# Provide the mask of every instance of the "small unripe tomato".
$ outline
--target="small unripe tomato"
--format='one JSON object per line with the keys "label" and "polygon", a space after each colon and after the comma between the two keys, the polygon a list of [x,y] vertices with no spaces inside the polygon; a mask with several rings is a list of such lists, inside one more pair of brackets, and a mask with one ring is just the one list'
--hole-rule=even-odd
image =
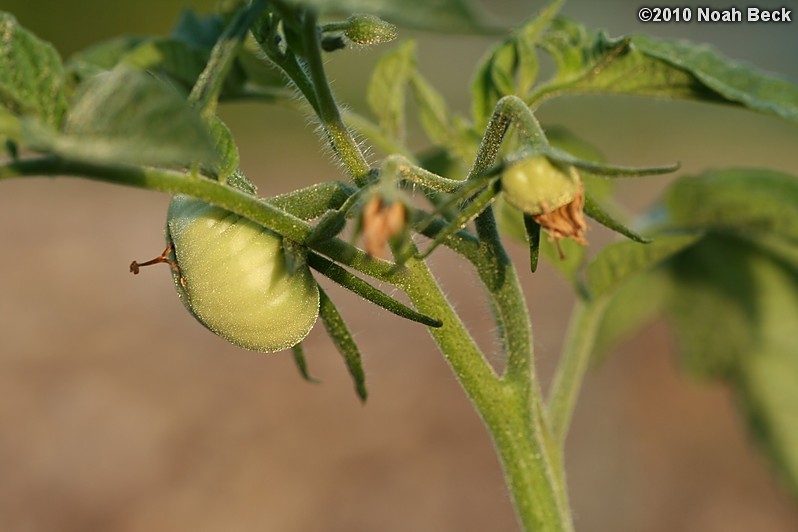
{"label": "small unripe tomato", "polygon": [[172,246],[176,264],[173,273],[178,294],[190,312],[211,331],[240,347],[261,352],[275,352],[295,346],[309,333],[319,314],[319,289],[306,264],[300,264],[292,271],[288,271],[282,237],[247,219],[205,202],[184,196],[176,196],[169,205],[167,225],[167,240]]}
{"label": "small unripe tomato", "polygon": [[553,211],[573,201],[581,192],[581,179],[575,168],[571,166],[558,166],[549,161],[547,157],[540,155],[523,159],[512,164],[502,173],[501,179],[502,191],[507,202],[529,215],[538,215]]}

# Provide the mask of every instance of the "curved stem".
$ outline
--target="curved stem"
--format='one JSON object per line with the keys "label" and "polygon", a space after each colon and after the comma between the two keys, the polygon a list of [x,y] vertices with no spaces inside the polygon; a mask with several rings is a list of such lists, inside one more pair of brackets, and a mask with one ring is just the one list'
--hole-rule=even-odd
{"label": "curved stem", "polygon": [[[535,375],[531,342],[531,329],[525,301],[518,282],[515,270],[500,241],[492,209],[487,209],[475,220],[481,241],[485,249],[485,254],[490,260],[488,266],[480,269],[480,274],[491,292],[501,287],[502,292],[491,299],[499,326],[500,334],[507,355],[507,377],[528,383],[532,397],[538,397],[542,394]],[[526,145],[534,147],[546,144],[542,129],[534,116],[522,100],[514,96],[506,96],[499,100],[488,124],[472,168],[466,180],[476,180],[495,164],[503,141],[509,126],[513,125]]]}

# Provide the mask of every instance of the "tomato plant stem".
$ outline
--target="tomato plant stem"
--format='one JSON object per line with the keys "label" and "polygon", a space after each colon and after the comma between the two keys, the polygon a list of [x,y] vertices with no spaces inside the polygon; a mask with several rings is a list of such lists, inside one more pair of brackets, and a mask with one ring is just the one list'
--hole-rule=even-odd
{"label": "tomato plant stem", "polygon": [[553,438],[561,449],[564,443],[584,376],[589,365],[596,337],[606,306],[606,297],[588,301],[580,296],[573,311],[566,338],[566,343],[552,385],[548,402],[548,417],[551,427]]}
{"label": "tomato plant stem", "polygon": [[343,121],[325,73],[321,52],[317,22],[317,17],[313,11],[309,10],[305,14],[305,18],[302,29],[302,35],[304,50],[311,81],[316,97],[318,116],[322,123],[333,151],[346,167],[355,183],[360,186],[366,183],[369,170],[369,166],[357,143]]}
{"label": "tomato plant stem", "polygon": [[[485,423],[494,442],[522,526],[528,531],[559,531],[572,529],[570,514],[558,479],[557,460],[550,456],[553,449],[548,441],[540,394],[531,394],[528,381],[513,379],[500,379],[488,364],[463,324],[447,300],[424,262],[413,259],[407,263],[407,280],[402,286],[419,312],[432,313],[444,322],[444,327],[429,330],[475,408]],[[500,292],[499,302],[508,309],[518,302],[508,297],[506,292],[514,291],[509,286]],[[507,280],[510,285],[515,284],[514,280]]]}

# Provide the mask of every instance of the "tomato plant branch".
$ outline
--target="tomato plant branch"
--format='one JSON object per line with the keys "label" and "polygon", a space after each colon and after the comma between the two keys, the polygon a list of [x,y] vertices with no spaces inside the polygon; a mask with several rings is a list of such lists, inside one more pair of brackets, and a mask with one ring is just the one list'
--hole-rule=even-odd
{"label": "tomato plant branch", "polygon": [[316,98],[318,116],[323,125],[333,150],[346,167],[355,183],[360,186],[366,184],[369,171],[369,166],[357,143],[343,121],[326,76],[322,59],[316,15],[312,10],[306,10],[302,28],[302,36],[305,57]]}
{"label": "tomato plant branch", "polygon": [[418,311],[439,318],[445,325],[437,329],[428,329],[487,427],[495,443],[521,523],[526,531],[559,531],[572,529],[571,521],[557,482],[557,473],[550,461],[546,459],[549,449],[539,416],[530,413],[529,397],[524,386],[499,379],[490,367],[424,262],[417,259],[410,259],[406,266],[408,274],[402,287]]}
{"label": "tomato plant branch", "polygon": [[564,445],[568,430],[582,383],[591,358],[598,329],[603,317],[607,302],[607,297],[587,301],[584,297],[579,297],[573,311],[566,338],[566,343],[555,374],[547,405],[547,411],[553,438],[561,450]]}
{"label": "tomato plant branch", "polygon": [[[116,184],[148,189],[174,194],[185,194],[205,201],[245,217],[298,243],[304,243],[314,227],[309,223],[265,201],[214,180],[171,170],[123,165],[107,165],[65,160],[55,156],[47,156],[38,158],[14,160],[0,165],[0,181],[17,177],[56,176],[72,176]],[[401,276],[393,263],[369,257],[365,252],[337,238],[311,243],[310,247],[340,263],[382,281],[395,284]]]}
{"label": "tomato plant branch", "polygon": [[[501,293],[497,293],[493,301],[500,327],[500,333],[508,355],[507,366],[507,377],[529,383],[532,395],[541,396],[540,388],[535,376],[531,340],[531,329],[525,301],[513,266],[500,242],[492,210],[487,208],[476,220],[480,239],[486,247],[486,253],[492,260],[492,264],[481,273],[488,287],[501,287]],[[504,138],[509,126],[514,125],[519,135],[527,145],[539,145],[544,139],[541,129],[531,112],[518,97],[508,96],[499,100],[488,124],[472,168],[467,179],[476,180],[495,165]]]}

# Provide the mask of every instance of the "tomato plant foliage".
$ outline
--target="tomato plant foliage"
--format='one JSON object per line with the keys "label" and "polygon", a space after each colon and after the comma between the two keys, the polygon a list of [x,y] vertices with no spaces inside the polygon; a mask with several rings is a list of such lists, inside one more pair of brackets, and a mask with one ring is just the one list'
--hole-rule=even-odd
{"label": "tomato plant foliage", "polygon": [[[798,338],[792,329],[798,321],[798,182],[794,176],[761,168],[720,169],[677,179],[632,229],[610,207],[617,177],[662,173],[676,167],[626,168],[606,164],[598,150],[558,124],[539,125],[533,114],[541,104],[564,95],[614,94],[690,100],[746,109],[784,120],[798,120],[798,86],[726,58],[706,46],[639,35],[613,37],[557,15],[563,2],[555,0],[517,28],[505,31],[469,1],[258,0],[232,3],[220,13],[205,16],[186,10],[169,36],[110,39],[62,61],[56,49],[21,26],[11,14],[0,12],[0,136],[9,154],[0,167],[0,180],[34,175],[71,175],[196,197],[222,220],[229,215],[270,238],[269,254],[280,259],[275,271],[302,272],[301,288],[312,304],[301,332],[284,341],[246,341],[247,347],[292,348],[302,374],[310,379],[300,339],[319,315],[352,375],[359,397],[367,397],[359,349],[331,298],[310,278],[309,267],[384,309],[427,326],[494,437],[521,522],[527,529],[566,530],[572,527],[562,468],[562,446],[586,364],[646,321],[662,315],[674,331],[683,368],[695,375],[723,381],[734,389],[750,427],[789,486],[798,494]],[[240,169],[235,138],[216,114],[217,105],[243,99],[283,105],[315,116],[347,175],[281,196],[263,199]],[[469,116],[454,112],[418,67],[416,43],[409,39],[384,52],[363,92],[372,117],[338,106],[325,76],[323,55],[388,40],[396,33],[389,23],[418,29],[504,35],[474,69]],[[574,285],[579,309],[548,401],[544,402],[535,376],[528,318],[516,271],[504,250],[505,236],[528,244],[533,272],[541,253]],[[452,249],[475,269],[488,293],[507,364],[500,372],[492,368],[438,288],[412,238],[418,233]],[[521,161],[539,161],[537,166],[569,176],[567,193],[531,190],[535,208],[516,209],[513,199],[544,182],[536,169],[519,184],[508,177]],[[583,214],[626,237],[588,256],[577,239],[563,239],[562,224],[581,224]],[[431,147],[420,154],[411,149],[406,124],[410,97]],[[347,223],[370,242],[368,249],[391,249],[392,260],[381,259],[338,237]],[[353,132],[384,155],[377,163],[367,163]],[[381,288],[385,283],[405,291],[412,304],[401,303]],[[546,79],[540,79],[540,55],[549,55],[555,71]],[[176,272],[176,284],[191,283],[195,272]],[[216,324],[212,303],[199,319]],[[223,325],[210,328],[228,338]]]}

